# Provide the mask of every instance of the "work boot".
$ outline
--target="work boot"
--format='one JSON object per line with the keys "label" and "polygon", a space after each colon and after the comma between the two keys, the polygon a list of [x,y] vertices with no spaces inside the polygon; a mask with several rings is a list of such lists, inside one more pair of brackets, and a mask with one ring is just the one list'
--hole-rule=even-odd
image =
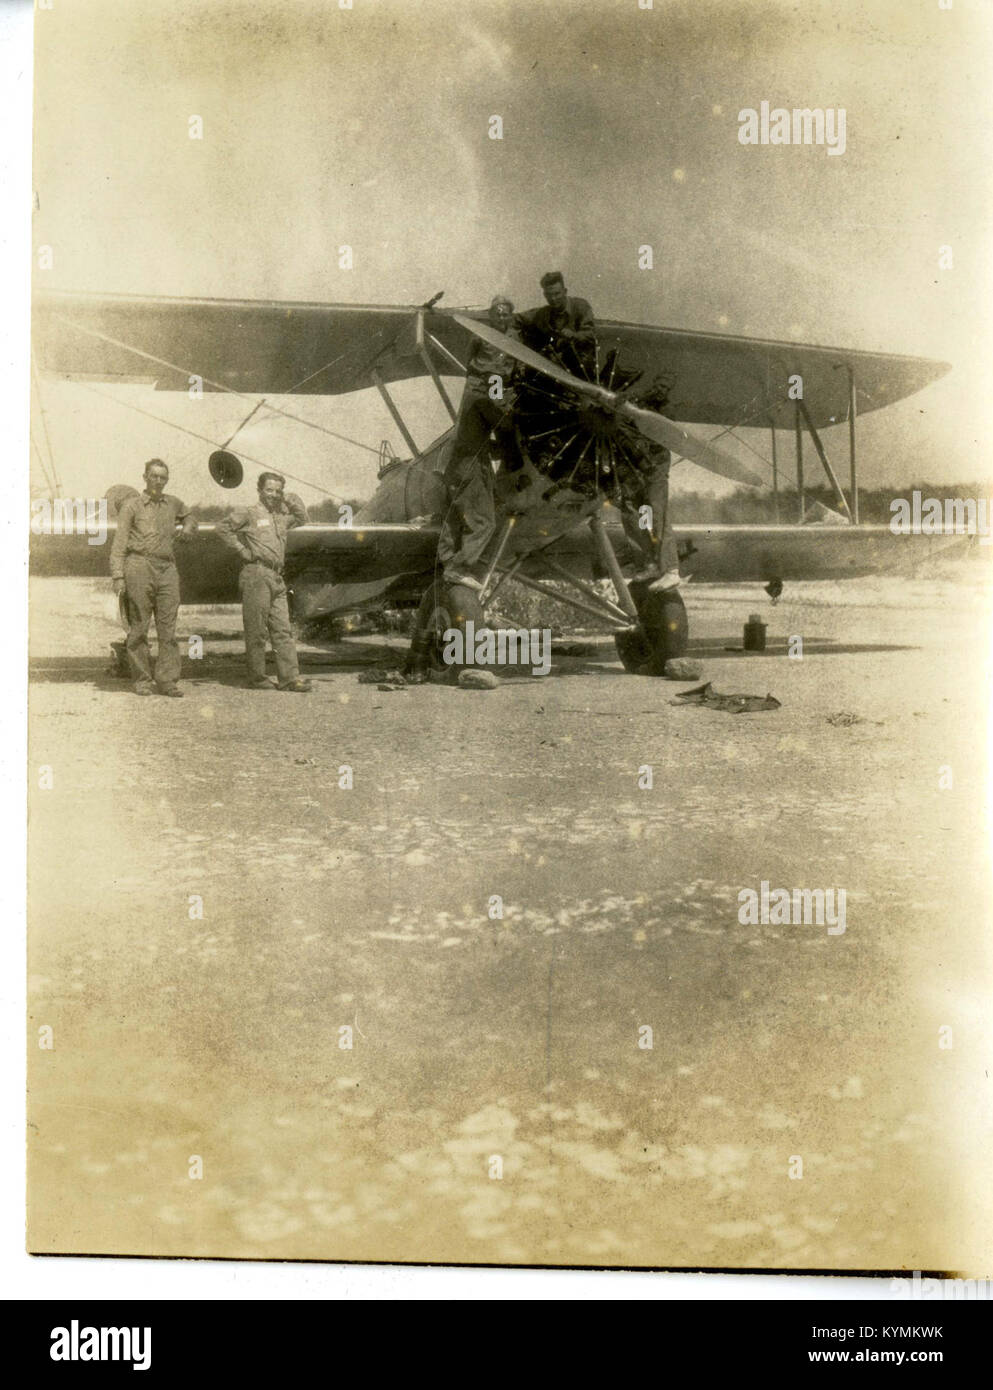
{"label": "work boot", "polygon": [[296,693],[309,693],[312,687],[309,679],[299,677],[287,682],[280,683],[278,687],[281,690]]}
{"label": "work boot", "polygon": [[257,680],[252,680],[248,682],[248,688],[254,690],[273,690],[277,688],[275,682],[269,678],[264,677]]}
{"label": "work boot", "polygon": [[174,683],[164,686],[159,689],[159,693],[164,696],[174,698],[183,698],[183,693],[179,688],[177,684]]}
{"label": "work boot", "polygon": [[153,693],[153,687],[151,683],[146,681],[140,681],[135,684],[135,694],[139,696],[151,696]]}

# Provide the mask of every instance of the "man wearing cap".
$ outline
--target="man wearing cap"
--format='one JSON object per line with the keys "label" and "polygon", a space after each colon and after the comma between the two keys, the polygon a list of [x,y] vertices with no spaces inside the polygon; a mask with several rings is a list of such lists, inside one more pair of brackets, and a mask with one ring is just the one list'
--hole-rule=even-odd
{"label": "man wearing cap", "polygon": [[217,525],[217,534],[243,561],[238,581],[242,600],[248,686],[257,690],[277,688],[266,675],[266,638],[270,641],[276,662],[278,689],[297,693],[310,692],[311,682],[299,676],[298,660],[290,622],[287,590],[283,577],[287,531],[308,522],[305,505],[295,494],[284,494],[285,478],[276,472],[263,472],[258,479],[259,502],[256,506],[236,508]]}
{"label": "man wearing cap", "polygon": [[568,295],[562,273],[557,270],[543,274],[540,281],[546,304],[517,315],[514,322],[524,344],[543,354],[554,352],[571,368],[570,359],[576,359],[584,369],[592,357],[596,341],[595,322],[590,304],[584,299]]}
{"label": "man wearing cap", "polygon": [[[180,656],[175,632],[180,600],[179,578],[173,551],[174,540],[190,540],[198,526],[181,500],[164,492],[169,476],[168,466],[158,458],[148,461],[144,469],[145,491],[126,499],[119,510],[110,560],[114,594],[125,594],[128,625],[126,649],[136,694],[148,697],[156,687],[161,695],[177,698],[183,695],[177,684],[180,673]],[[158,647],[153,676],[148,643],[149,626],[154,616]]]}
{"label": "man wearing cap", "polygon": [[[448,584],[461,584],[479,590],[482,582],[475,572],[495,529],[494,478],[490,458],[490,435],[496,433],[498,449],[501,435],[508,429],[515,397],[513,382],[516,365],[515,359],[477,338],[471,342],[466,380],[450,458],[445,475],[451,502],[439,537],[438,558]],[[506,296],[498,295],[492,301],[487,316],[491,326],[515,341],[520,341],[512,325],[514,305]]]}

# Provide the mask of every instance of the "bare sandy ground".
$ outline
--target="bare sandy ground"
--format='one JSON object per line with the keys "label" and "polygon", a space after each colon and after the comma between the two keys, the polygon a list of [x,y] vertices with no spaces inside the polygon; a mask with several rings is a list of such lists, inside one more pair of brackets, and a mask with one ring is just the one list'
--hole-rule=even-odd
{"label": "bare sandy ground", "polygon": [[[29,1248],[38,1252],[710,1267],[938,1269],[988,1275],[988,872],[985,788],[989,605],[974,569],[962,582],[882,580],[793,587],[775,609],[758,589],[688,588],[693,640],[719,690],[777,695],[780,711],[743,716],[669,704],[679,686],[624,674],[606,642],[593,658],[559,658],[547,680],[509,680],[490,693],[429,686],[387,694],[355,679],[378,642],[304,653],[313,695],[256,694],[241,687],[240,646],[209,639],[205,661],[184,663],[185,701],[137,700],[107,669],[106,582],[33,581],[29,1039],[50,1025],[55,1048],[31,1047]],[[847,927],[739,924],[738,892],[770,885],[846,889]],[[806,657],[733,655],[749,611],[762,611],[774,639],[803,634]],[[183,611],[185,633],[237,631],[231,612]],[[354,789],[337,786],[342,765],[353,768]],[[503,920],[487,915],[492,895],[503,898]],[[653,767],[652,790],[637,787],[642,766]],[[38,788],[40,766],[52,767],[53,788]]]}

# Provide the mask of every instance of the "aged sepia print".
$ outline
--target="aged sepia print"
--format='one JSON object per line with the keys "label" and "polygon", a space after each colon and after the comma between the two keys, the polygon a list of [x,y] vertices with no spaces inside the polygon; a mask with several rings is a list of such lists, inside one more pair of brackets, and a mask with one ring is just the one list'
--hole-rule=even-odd
{"label": "aged sepia print", "polygon": [[993,8],[959,0],[102,0],[37,0],[35,34],[29,751],[29,1251],[50,1254],[664,1268],[991,1274],[988,749],[990,622],[989,87]]}

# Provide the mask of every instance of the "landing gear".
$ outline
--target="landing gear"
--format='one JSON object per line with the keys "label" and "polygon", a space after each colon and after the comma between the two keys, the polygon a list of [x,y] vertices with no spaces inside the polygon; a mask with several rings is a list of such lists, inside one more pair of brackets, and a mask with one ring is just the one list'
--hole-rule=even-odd
{"label": "landing gear", "polygon": [[[517,443],[522,457],[553,483],[546,500],[558,489],[570,489],[594,504],[609,500],[620,510],[642,494],[646,467],[651,467],[651,447],[634,424],[611,409],[533,377],[519,392],[520,406],[517,413]],[[616,629],[619,618],[624,627],[615,633],[616,648],[624,668],[630,672],[661,676],[668,660],[685,655],[688,643],[688,618],[678,588],[650,592],[649,581],[628,581],[624,576],[598,507],[587,519],[602,573],[611,579],[618,599],[607,615]],[[609,389],[632,387],[636,376],[618,372],[616,351],[610,352],[601,364],[598,349],[592,362],[576,362],[587,382]],[[562,366],[573,371],[573,363],[561,361]]]}
{"label": "landing gear", "polygon": [[[628,517],[670,456],[663,442],[674,428],[655,410],[627,399],[638,374],[618,371],[616,349],[601,360],[597,344],[581,357],[571,343],[552,350],[546,367],[530,353],[522,358],[528,369],[518,384],[513,413],[514,448],[508,450],[496,482],[496,499],[504,514],[503,530],[491,556],[481,595],[459,585],[447,588],[436,579],[422,600],[408,664],[412,680],[425,680],[454,668],[442,659],[443,633],[472,621],[478,628],[484,624],[483,603],[491,604],[504,583],[511,580],[607,624],[616,634],[617,651],[626,670],[662,676],[667,662],[685,653],[688,637],[687,613],[677,589],[649,591],[652,578],[628,582],[602,515],[607,503]],[[563,560],[568,558],[568,541],[560,550],[557,543],[584,522],[588,525],[594,553],[593,571],[611,579],[616,597],[609,598]],[[559,580],[559,589],[549,588],[547,580]],[[565,360],[560,352],[572,353],[576,362]],[[511,532],[519,521],[521,526],[511,544]]]}
{"label": "landing gear", "polygon": [[677,588],[649,593],[646,586],[635,583],[629,587],[638,609],[638,622],[633,628],[615,634],[615,643],[618,655],[626,671],[662,677],[667,660],[685,655],[688,643],[688,622],[685,606]]}
{"label": "landing gear", "polygon": [[476,590],[460,585],[447,586],[441,577],[435,579],[425,592],[418,609],[414,634],[404,673],[412,684],[445,677],[456,680],[465,663],[446,662],[443,655],[447,633],[458,629],[465,635],[467,623],[471,621],[476,631],[485,626],[484,614]]}

